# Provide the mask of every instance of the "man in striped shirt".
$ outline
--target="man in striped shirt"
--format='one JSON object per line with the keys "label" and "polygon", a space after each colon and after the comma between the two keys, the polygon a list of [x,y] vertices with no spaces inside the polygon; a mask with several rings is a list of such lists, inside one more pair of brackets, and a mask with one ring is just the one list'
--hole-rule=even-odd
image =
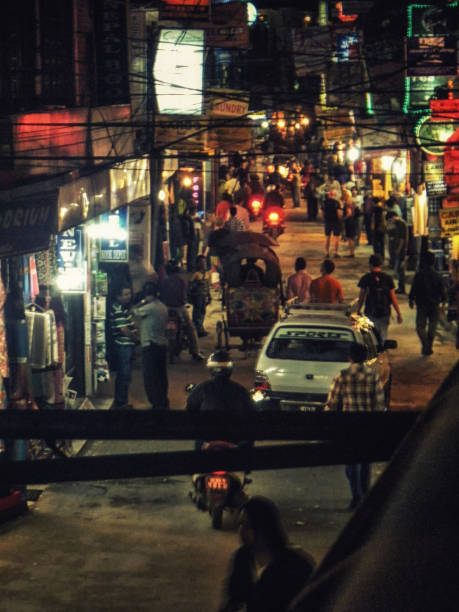
{"label": "man in striped shirt", "polygon": [[[378,372],[364,363],[367,357],[367,350],[365,346],[356,342],[351,344],[349,353],[351,364],[348,368],[341,370],[333,379],[329,392],[325,410],[360,411],[382,411],[386,410],[384,398],[384,392]],[[371,467],[369,463],[346,465],[346,475],[350,484],[352,498],[349,509],[353,510],[364,496],[370,487],[371,473]]]}
{"label": "man in striped shirt", "polygon": [[128,392],[131,379],[132,365],[135,347],[138,342],[138,331],[134,324],[133,317],[129,309],[132,297],[130,287],[126,285],[120,287],[111,308],[110,315],[110,321],[113,343],[112,345],[116,370],[116,375],[114,395],[113,409],[127,409],[131,407],[128,403]]}

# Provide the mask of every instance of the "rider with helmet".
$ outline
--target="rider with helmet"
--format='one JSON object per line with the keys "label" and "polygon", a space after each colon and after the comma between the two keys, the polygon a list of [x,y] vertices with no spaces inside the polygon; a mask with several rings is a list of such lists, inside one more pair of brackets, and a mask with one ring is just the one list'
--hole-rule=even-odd
{"label": "rider with helmet", "polygon": [[[233,364],[229,352],[224,350],[219,350],[210,355],[207,361],[207,367],[211,375],[211,379],[197,385],[189,395],[186,408],[189,412],[212,411],[231,412],[242,415],[250,413],[254,408],[252,400],[248,391],[240,384],[230,379],[233,368]],[[202,441],[196,441],[196,449],[200,450],[203,443]],[[240,445],[247,444],[241,442]]]}

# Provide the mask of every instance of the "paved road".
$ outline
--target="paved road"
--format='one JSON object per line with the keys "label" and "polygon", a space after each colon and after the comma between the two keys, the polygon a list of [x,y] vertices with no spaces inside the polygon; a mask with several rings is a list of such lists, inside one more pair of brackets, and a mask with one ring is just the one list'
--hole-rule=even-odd
{"label": "paved road", "polygon": [[[126,481],[62,484],[35,488],[44,491],[30,514],[1,529],[0,612],[50,611],[55,612],[104,611],[153,611],[196,612],[216,610],[228,561],[238,542],[237,533],[229,530],[218,532],[211,529],[209,516],[196,510],[187,497],[190,480],[186,477],[158,478]],[[250,493],[271,496],[279,506],[292,541],[302,546],[320,560],[348,519],[349,493],[342,466],[254,472]],[[418,341],[413,331],[414,317],[404,298],[401,304],[405,320],[400,327],[393,323],[390,336],[398,339],[399,349],[392,354],[394,373],[393,408],[422,408],[456,360],[452,333],[443,330],[435,345],[435,353],[431,358],[421,357]],[[320,223],[304,223],[304,212],[290,211],[287,232],[279,240],[279,252],[284,273],[289,273],[298,254],[306,256],[311,274],[318,274],[322,251],[322,229]],[[183,356],[183,360],[170,369],[170,397],[172,406],[179,410],[185,403],[184,383],[206,379],[205,368]],[[101,454],[191,448],[191,442],[96,442],[85,448],[88,454]],[[355,297],[357,280],[367,267],[369,247],[359,248],[356,260],[338,259],[336,275],[343,283],[346,299]],[[233,355],[236,361],[235,378],[249,387],[252,383],[254,359],[234,350]],[[132,399],[138,410],[147,407],[138,370],[132,387]],[[210,332],[221,313],[218,302],[213,301],[206,324]],[[202,349],[207,354],[213,350],[215,339],[211,336],[203,340]],[[374,479],[385,466],[375,465]]]}

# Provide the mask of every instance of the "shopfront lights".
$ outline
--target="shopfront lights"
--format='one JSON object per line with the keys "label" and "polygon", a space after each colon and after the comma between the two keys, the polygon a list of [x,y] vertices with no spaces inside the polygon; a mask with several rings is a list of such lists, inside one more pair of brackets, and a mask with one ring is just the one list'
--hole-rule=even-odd
{"label": "shopfront lights", "polygon": [[277,127],[280,129],[284,129],[286,127],[286,123],[285,120],[281,119],[277,121]]}
{"label": "shopfront lights", "polygon": [[166,194],[164,190],[162,188],[158,193],[158,200],[162,202],[164,202],[166,199]]}
{"label": "shopfront lights", "polygon": [[347,152],[347,158],[349,162],[353,163],[359,158],[360,154],[360,150],[356,147],[350,147],[348,151]]}
{"label": "shopfront lights", "polygon": [[390,171],[392,167],[392,163],[394,162],[394,157],[392,156],[384,155],[386,156],[382,156],[381,160],[382,168],[385,171]]}
{"label": "shopfront lights", "polygon": [[305,117],[303,117],[300,121],[301,125],[304,127],[308,126],[310,122],[309,118]]}
{"label": "shopfront lights", "polygon": [[395,159],[392,165],[392,171],[398,181],[398,182],[402,182],[404,179],[406,175],[406,160],[404,159],[398,158],[396,159]]}
{"label": "shopfront lights", "polygon": [[288,167],[287,167],[283,165],[281,166],[279,166],[279,173],[283,178],[287,178],[289,171]]}
{"label": "shopfront lights", "polygon": [[269,127],[269,122],[266,120],[265,120],[261,123],[261,127],[264,129],[268,129]]}
{"label": "shopfront lights", "polygon": [[56,280],[56,285],[59,290],[64,293],[71,292],[75,291],[75,287],[79,287],[84,286],[87,272],[85,268],[80,269],[76,269],[66,270],[65,273],[58,273]]}
{"label": "shopfront lights", "polygon": [[190,187],[192,185],[192,181],[190,177],[184,177],[182,183],[184,187]]}
{"label": "shopfront lights", "polygon": [[90,239],[102,239],[111,240],[126,241],[128,236],[127,230],[114,223],[94,223],[90,225],[86,228],[86,233]]}

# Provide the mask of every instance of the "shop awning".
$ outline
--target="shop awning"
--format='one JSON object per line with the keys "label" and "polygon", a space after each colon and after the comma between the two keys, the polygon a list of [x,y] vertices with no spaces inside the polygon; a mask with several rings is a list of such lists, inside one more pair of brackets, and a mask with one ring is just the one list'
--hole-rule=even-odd
{"label": "shop awning", "polygon": [[58,189],[48,191],[9,200],[2,200],[0,194],[0,257],[11,256],[36,252],[48,249],[50,243],[51,235],[57,233],[57,211]]}

